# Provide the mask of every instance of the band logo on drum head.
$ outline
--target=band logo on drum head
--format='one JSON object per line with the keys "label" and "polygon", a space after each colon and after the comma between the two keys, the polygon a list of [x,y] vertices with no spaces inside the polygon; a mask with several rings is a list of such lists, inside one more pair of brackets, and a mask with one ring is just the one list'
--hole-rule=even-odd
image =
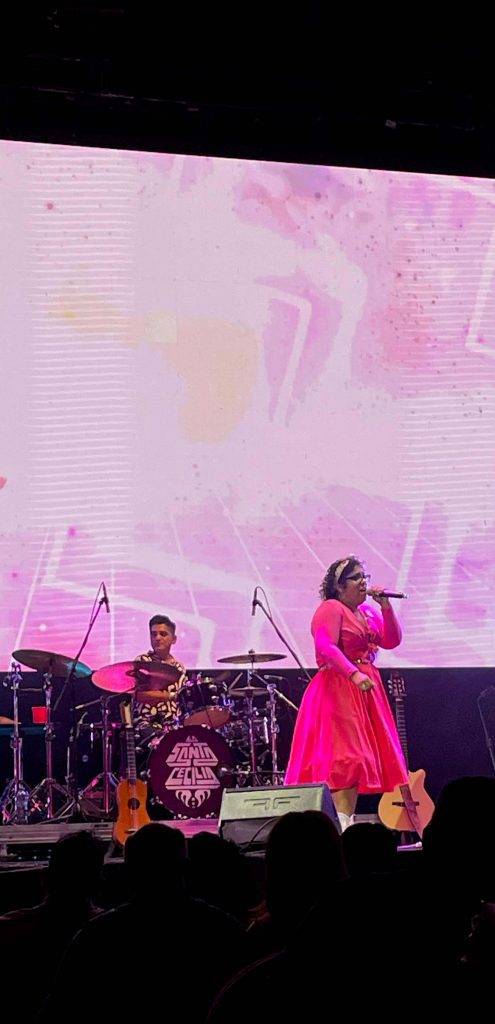
{"label": "band logo on drum head", "polygon": [[170,774],[164,783],[166,789],[175,791],[177,798],[181,800],[187,809],[191,806],[200,807],[210,796],[213,789],[219,788],[220,782],[212,769],[218,765],[218,759],[207,742],[198,742],[195,737],[189,735],[185,741],[176,743],[166,762],[171,768]]}
{"label": "band logo on drum head", "polygon": [[167,733],[152,752],[150,758],[150,775],[152,789],[163,805],[174,813],[187,813],[191,817],[218,813],[223,789],[229,782],[233,763],[231,751],[223,738],[212,730],[201,726],[191,726]]}

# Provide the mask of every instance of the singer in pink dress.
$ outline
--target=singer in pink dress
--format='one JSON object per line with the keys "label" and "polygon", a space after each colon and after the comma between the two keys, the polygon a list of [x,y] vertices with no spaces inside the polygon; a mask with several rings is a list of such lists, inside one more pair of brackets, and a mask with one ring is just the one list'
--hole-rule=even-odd
{"label": "singer in pink dress", "polygon": [[[327,782],[331,790],[342,828],[350,824],[359,794],[383,793],[409,780],[395,723],[379,673],[374,664],[378,648],[392,649],[398,646],[402,637],[400,625],[390,604],[380,588],[370,588],[361,562],[352,555],[331,565],[323,581],[320,593],[324,601],[316,611],[311,624],[319,670],[305,691],[296,722],[286,777],[286,784]],[[364,602],[368,591],[380,607],[376,609]]]}

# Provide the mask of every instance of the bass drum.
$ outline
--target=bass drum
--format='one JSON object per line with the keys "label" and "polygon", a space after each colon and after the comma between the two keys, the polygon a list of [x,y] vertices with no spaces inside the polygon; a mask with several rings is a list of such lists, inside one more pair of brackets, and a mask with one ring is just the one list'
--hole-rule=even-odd
{"label": "bass drum", "polygon": [[152,791],[166,809],[176,816],[203,817],[219,815],[223,789],[233,785],[234,762],[232,753],[226,741],[212,729],[202,726],[191,726],[177,729],[163,736],[150,755],[149,766],[149,776]]}

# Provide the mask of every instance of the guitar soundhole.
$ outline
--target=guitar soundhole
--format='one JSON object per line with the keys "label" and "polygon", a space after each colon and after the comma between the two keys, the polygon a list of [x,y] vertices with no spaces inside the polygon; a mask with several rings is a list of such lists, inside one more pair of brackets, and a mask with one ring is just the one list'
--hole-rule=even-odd
{"label": "guitar soundhole", "polygon": [[138,810],[140,805],[140,800],[134,797],[128,800],[128,806],[129,810],[134,811]]}

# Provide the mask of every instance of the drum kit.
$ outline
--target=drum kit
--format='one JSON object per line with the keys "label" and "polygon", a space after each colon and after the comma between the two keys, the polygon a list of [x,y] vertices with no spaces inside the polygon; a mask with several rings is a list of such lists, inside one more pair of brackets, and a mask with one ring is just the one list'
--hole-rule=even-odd
{"label": "drum kit", "polygon": [[[139,721],[135,721],[138,746],[142,753],[141,775],[146,779],[152,796],[170,816],[201,817],[218,815],[224,787],[282,783],[284,777],[278,766],[278,736],[277,705],[282,702],[297,711],[296,707],[277,686],[277,678],[257,675],[256,666],[284,659],[286,654],[249,652],[217,660],[232,667],[212,677],[193,672],[190,678],[174,665],[152,659],[122,662],[105,666],[95,671],[82,663],[55,653],[33,650],[14,651],[12,667],[3,682],[12,692],[13,719],[0,719],[0,732],[10,734],[13,759],[13,776],[0,796],[0,822],[11,824],[70,819],[76,812],[84,818],[111,818],[115,808],[114,793],[119,781],[113,769],[121,723],[113,720],[111,701],[131,695],[135,707],[163,708],[170,701],[175,713],[164,721],[157,715],[158,726],[139,735]],[[101,693],[100,698],[72,706],[74,723],[82,710],[68,745],[65,786],[54,779],[52,749],[55,736],[52,699],[54,680],[66,679],[90,681]],[[39,708],[38,726],[21,726],[19,715],[19,695],[34,691],[24,686],[21,665],[38,671],[43,677],[44,708]],[[23,779],[23,741],[34,729],[44,734],[45,776],[32,790]],[[81,745],[88,741],[99,747],[101,770],[81,789],[79,785]],[[86,721],[92,705],[101,707],[100,721]]]}

